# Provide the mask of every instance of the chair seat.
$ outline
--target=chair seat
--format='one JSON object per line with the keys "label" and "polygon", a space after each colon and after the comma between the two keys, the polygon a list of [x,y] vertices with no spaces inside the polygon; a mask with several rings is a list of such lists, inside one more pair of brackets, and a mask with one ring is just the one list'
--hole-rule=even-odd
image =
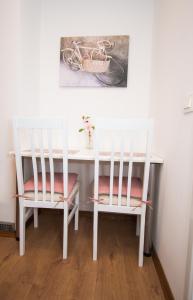
{"label": "chair seat", "polygon": [[[142,199],[143,185],[141,179],[137,177],[133,177],[131,183],[131,193],[130,206],[136,207],[140,205],[140,203],[138,200]],[[109,200],[110,188],[110,177],[108,176],[99,176],[99,196],[100,204],[109,204],[110,198]],[[128,181],[127,177],[123,177],[122,184],[122,190],[121,205],[126,206],[127,202],[127,183]],[[119,181],[118,177],[114,177],[113,186],[113,195],[112,204],[114,205],[118,205],[118,191]]]}
{"label": "chair seat", "polygon": [[[61,201],[61,197],[64,193],[63,188],[63,174],[61,173],[55,173],[54,178],[54,201]],[[34,199],[34,177],[32,176],[24,185],[24,196],[29,199],[32,200]],[[73,173],[69,173],[68,176],[68,196],[72,193],[77,183],[78,179],[78,174]],[[51,189],[50,174],[46,172],[46,200],[51,200]],[[42,190],[43,190],[42,185],[42,177],[40,173],[38,175],[38,200],[42,200],[43,199],[43,195]]]}
{"label": "chair seat", "polygon": [[[110,203],[110,199],[109,195],[101,194],[99,196],[99,204],[109,205],[108,204]],[[130,201],[130,206],[133,207],[139,207],[141,202],[139,201],[140,199],[131,198]],[[127,204],[127,197],[123,196],[121,198],[121,206],[126,206]],[[118,205],[118,196],[113,195],[112,204],[113,205]]]}

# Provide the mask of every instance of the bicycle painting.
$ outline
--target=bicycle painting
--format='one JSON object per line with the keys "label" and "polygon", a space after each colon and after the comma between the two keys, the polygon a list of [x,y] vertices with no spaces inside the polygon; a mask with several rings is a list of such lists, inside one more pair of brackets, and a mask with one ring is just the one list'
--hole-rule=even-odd
{"label": "bicycle painting", "polygon": [[105,87],[127,87],[128,54],[129,44],[129,36],[123,35],[119,36],[76,37],[61,37],[60,54],[60,86]]}

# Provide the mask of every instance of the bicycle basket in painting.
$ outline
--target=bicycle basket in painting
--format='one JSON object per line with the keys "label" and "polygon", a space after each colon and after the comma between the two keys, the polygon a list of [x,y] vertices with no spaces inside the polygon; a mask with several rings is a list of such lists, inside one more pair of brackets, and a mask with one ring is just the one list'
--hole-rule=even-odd
{"label": "bicycle basket in painting", "polygon": [[103,73],[107,71],[110,63],[110,60],[106,60],[104,61],[100,60],[84,59],[83,62],[83,69],[88,72],[93,73]]}

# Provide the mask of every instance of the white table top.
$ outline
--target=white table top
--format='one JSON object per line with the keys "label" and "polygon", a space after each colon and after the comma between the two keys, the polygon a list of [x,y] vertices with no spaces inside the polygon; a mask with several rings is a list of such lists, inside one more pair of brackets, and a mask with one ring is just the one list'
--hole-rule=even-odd
{"label": "white table top", "polygon": [[[70,150],[68,151],[69,155],[68,158],[69,160],[88,161],[93,161],[94,159],[94,153],[93,149],[81,149],[77,150],[73,149],[75,150]],[[151,158],[151,163],[162,164],[164,162],[163,158],[158,155],[152,153]],[[133,161],[136,162],[144,162],[145,157],[143,153],[135,153],[133,157]],[[100,160],[107,161],[111,160],[110,159],[110,152],[100,152]],[[62,157],[62,151],[58,149],[53,151],[53,158],[57,159],[61,159]],[[25,150],[23,151],[22,152],[22,156],[25,157],[31,157],[31,151],[29,150]],[[37,150],[36,155],[38,158],[40,155],[40,151]],[[48,157],[48,153],[46,150],[44,154],[45,158]],[[125,153],[125,158],[129,157],[129,153]],[[119,157],[119,153],[115,153],[115,159],[116,161],[116,156]],[[10,155],[14,155],[14,151],[10,151]]]}

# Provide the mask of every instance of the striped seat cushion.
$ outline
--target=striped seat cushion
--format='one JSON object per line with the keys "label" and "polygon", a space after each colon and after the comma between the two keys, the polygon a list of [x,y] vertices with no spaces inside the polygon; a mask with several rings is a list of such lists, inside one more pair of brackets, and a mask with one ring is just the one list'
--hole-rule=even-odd
{"label": "striped seat cushion", "polygon": [[[140,205],[140,201],[138,200],[142,199],[143,187],[143,185],[141,179],[137,177],[133,177],[131,183],[130,206],[134,206],[135,207]],[[110,177],[108,176],[99,176],[99,199],[101,204],[109,204],[110,184]],[[122,184],[122,191],[121,196],[122,194],[121,201],[121,205],[126,206],[127,202],[127,187],[128,179],[127,177],[123,177]],[[118,205],[118,197],[119,179],[118,177],[114,177],[113,184],[113,195],[112,204],[114,205]]]}
{"label": "striped seat cushion", "polygon": [[[54,200],[57,201],[61,200],[61,195],[63,195],[63,174],[61,173],[55,173],[54,176]],[[24,195],[30,198],[34,198],[34,179],[33,175],[30,179],[25,182],[24,187]],[[68,176],[68,196],[72,192],[77,182],[78,176],[77,174],[73,173],[69,173]],[[51,198],[51,188],[50,173],[46,173],[46,200],[50,200]],[[38,199],[41,200],[43,199],[43,195],[42,190],[43,190],[42,183],[42,177],[41,173],[38,173]]]}

